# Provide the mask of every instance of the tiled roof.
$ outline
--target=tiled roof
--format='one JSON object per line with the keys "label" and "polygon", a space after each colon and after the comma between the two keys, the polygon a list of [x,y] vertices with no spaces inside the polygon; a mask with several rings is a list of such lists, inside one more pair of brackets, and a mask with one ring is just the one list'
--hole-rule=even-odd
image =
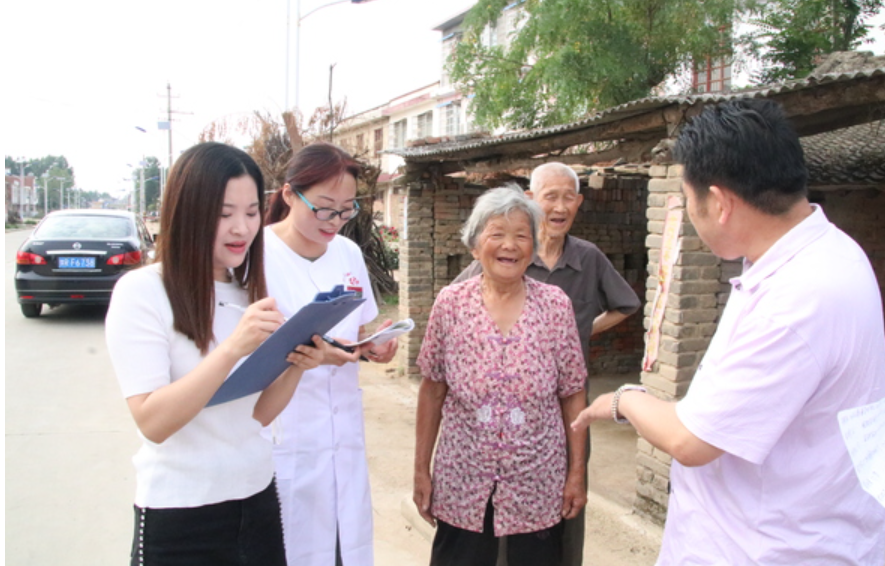
{"label": "tiled roof", "polygon": [[809,173],[809,185],[814,186],[834,186],[856,184],[870,184],[881,185],[885,184],[885,120],[869,123],[801,138]]}
{"label": "tiled roof", "polygon": [[443,161],[447,159],[458,159],[458,154],[465,151],[483,147],[504,146],[510,143],[545,138],[604,124],[615,122],[637,115],[672,106],[682,105],[689,106],[699,103],[707,104],[742,98],[768,98],[778,95],[801,91],[830,83],[847,83],[864,80],[885,75],[885,67],[854,72],[825,74],[763,87],[758,89],[726,93],[719,93],[657,97],[649,97],[630,102],[599,112],[581,120],[567,124],[465,141],[452,141],[393,150],[388,151],[407,159],[414,158],[420,160],[431,158]]}

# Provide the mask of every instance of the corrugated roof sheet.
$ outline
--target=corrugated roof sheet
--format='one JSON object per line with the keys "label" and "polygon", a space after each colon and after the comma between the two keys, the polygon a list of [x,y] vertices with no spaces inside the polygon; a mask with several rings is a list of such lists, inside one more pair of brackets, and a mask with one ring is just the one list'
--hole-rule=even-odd
{"label": "corrugated roof sheet", "polygon": [[855,81],[885,75],[885,67],[854,72],[825,74],[773,85],[769,85],[756,89],[725,93],[719,93],[657,97],[649,97],[626,103],[597,113],[581,120],[567,124],[504,134],[500,136],[471,139],[464,141],[451,141],[387,151],[407,159],[437,157],[441,160],[445,160],[446,156],[472,149],[540,138],[613,122],[650,111],[676,105],[684,105],[688,106],[698,103],[717,103],[738,98],[768,98],[775,95],[810,89],[822,84]]}

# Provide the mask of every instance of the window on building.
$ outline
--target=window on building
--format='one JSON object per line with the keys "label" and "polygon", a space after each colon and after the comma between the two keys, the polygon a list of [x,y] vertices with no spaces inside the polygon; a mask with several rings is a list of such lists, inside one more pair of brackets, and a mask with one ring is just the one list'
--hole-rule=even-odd
{"label": "window on building", "polygon": [[728,58],[713,58],[707,57],[707,58],[695,64],[692,76],[692,89],[696,93],[728,92],[731,87],[731,81],[732,61]]}
{"label": "window on building", "polygon": [[488,47],[496,47],[499,43],[499,26],[497,20],[487,25],[485,30],[484,44]]}
{"label": "window on building", "polygon": [[461,121],[460,117],[461,113],[461,106],[460,101],[456,101],[445,107],[445,129],[446,135],[452,136],[459,135],[461,133]]}
{"label": "window on building", "polygon": [[363,133],[361,133],[356,135],[356,152],[362,152],[366,150],[365,141],[365,137]]}
{"label": "window on building", "polygon": [[376,154],[383,150],[383,128],[378,128],[374,130],[374,150]]}
{"label": "window on building", "polygon": [[415,137],[419,139],[431,136],[433,135],[433,111],[429,111],[417,116],[416,121],[416,135]]}
{"label": "window on building", "polygon": [[391,125],[391,148],[401,148],[405,146],[406,136],[406,128],[407,122],[405,118],[396,122]]}
{"label": "window on building", "polygon": [[440,87],[444,90],[451,87],[451,81],[447,70],[447,66],[450,58],[461,39],[462,35],[460,31],[455,33],[450,34],[442,39],[442,46],[441,53],[442,57]]}

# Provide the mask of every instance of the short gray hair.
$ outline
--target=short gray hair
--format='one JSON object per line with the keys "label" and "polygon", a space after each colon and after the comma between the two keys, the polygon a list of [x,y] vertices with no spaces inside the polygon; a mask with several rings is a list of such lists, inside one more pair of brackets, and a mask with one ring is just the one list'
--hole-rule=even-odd
{"label": "short gray hair", "polygon": [[548,162],[537,167],[533,170],[530,179],[530,190],[536,192],[539,188],[538,186],[542,177],[569,177],[574,181],[576,192],[580,193],[580,182],[576,173],[571,167],[559,162]]}
{"label": "short gray hair", "polygon": [[506,216],[515,211],[522,211],[529,217],[533,238],[533,252],[537,247],[538,241],[538,228],[543,218],[543,212],[537,203],[527,198],[521,187],[513,182],[502,187],[489,190],[480,196],[476,202],[470,216],[462,228],[461,233],[462,242],[472,251],[475,247],[479,237],[490,219],[500,216]]}

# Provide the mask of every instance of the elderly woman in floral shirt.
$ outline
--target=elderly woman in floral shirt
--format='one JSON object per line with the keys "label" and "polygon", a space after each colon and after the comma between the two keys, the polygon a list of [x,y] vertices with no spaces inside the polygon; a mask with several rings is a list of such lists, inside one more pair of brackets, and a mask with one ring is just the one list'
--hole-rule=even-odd
{"label": "elderly woman in floral shirt", "polygon": [[[542,210],[515,186],[490,190],[480,197],[462,232],[462,239],[483,267],[483,274],[443,289],[435,300],[418,360],[423,378],[419,392],[414,487],[413,498],[423,518],[437,526],[430,563],[434,566],[495,565],[498,551],[498,538],[506,535],[509,566],[559,564],[561,555],[562,519],[574,517],[586,503],[585,472],[585,429],[575,433],[567,425],[586,405],[584,389],[586,370],[572,307],[563,290],[528,278],[523,274],[533,257]],[[430,461],[438,434],[439,438],[431,476]]]}

